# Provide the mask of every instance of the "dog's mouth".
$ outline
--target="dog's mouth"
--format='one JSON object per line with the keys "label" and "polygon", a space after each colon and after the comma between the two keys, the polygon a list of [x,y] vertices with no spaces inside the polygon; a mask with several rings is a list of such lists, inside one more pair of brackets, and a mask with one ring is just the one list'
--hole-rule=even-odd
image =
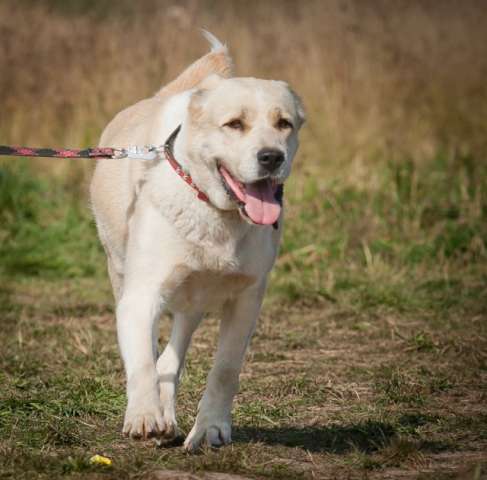
{"label": "dog's mouth", "polygon": [[237,180],[221,164],[218,169],[222,178],[222,182],[228,194],[239,206],[241,213],[255,224],[266,225],[274,225],[278,220],[281,212],[282,204],[282,185],[269,178],[264,179],[251,183],[243,183]]}

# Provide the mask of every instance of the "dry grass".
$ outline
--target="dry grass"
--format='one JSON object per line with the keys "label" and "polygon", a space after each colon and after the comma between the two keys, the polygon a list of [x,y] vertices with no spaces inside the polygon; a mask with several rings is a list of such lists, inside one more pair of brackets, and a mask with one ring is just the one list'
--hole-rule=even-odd
{"label": "dry grass", "polygon": [[304,2],[275,0],[239,2],[219,1],[110,1],[6,1],[0,5],[0,57],[3,67],[0,79],[1,137],[3,142],[39,145],[84,145],[96,143],[101,127],[121,108],[154,92],[207,49],[197,29],[203,25],[229,43],[240,74],[289,80],[303,96],[309,112],[305,149],[312,161],[321,164],[338,159],[370,160],[371,155],[394,152],[396,156],[410,155],[419,160],[437,153],[439,149],[457,149],[463,154],[486,154],[485,118],[487,101],[487,12],[482,1],[435,1],[375,0],[369,2],[328,0],[308,0]]}

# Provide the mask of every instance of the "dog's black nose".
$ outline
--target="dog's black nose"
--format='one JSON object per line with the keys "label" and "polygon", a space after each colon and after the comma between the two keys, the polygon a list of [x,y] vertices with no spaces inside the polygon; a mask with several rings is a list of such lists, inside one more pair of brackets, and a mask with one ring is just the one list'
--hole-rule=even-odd
{"label": "dog's black nose", "polygon": [[269,172],[275,171],[284,161],[284,153],[278,149],[266,148],[262,148],[257,154],[257,159],[259,163],[263,168]]}

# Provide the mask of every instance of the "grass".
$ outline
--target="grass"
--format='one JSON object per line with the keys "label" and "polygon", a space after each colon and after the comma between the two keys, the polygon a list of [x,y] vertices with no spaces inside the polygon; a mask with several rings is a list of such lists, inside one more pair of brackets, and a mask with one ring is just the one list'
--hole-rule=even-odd
{"label": "grass", "polygon": [[[239,74],[288,80],[304,98],[309,120],[303,131],[300,152],[286,190],[286,226],[280,256],[273,272],[261,319],[249,352],[235,406],[233,446],[187,456],[177,444],[167,448],[125,440],[120,434],[125,400],[123,374],[116,341],[113,306],[104,260],[86,198],[91,162],[8,158],[0,166],[0,479],[107,478],[156,478],[155,470],[230,472],[256,479],[366,479],[479,480],[487,475],[487,302],[487,180],[485,120],[487,61],[485,15],[481,2],[402,2],[282,1],[238,2],[207,0],[198,2],[120,1],[5,1],[0,7],[0,59],[7,67],[0,77],[0,143],[40,146],[87,146],[96,144],[101,129],[118,110],[155,91],[204,51],[196,27],[205,26],[229,43]],[[180,392],[177,418],[184,432],[191,428],[214,352],[218,322],[209,317],[194,338]],[[89,463],[93,454],[107,455],[113,462],[110,468]],[[161,324],[161,342],[167,339],[170,322],[166,317]]]}
{"label": "grass", "polygon": [[[60,186],[30,172],[25,161],[12,162],[13,168],[0,168],[0,203],[2,207],[0,214],[1,230],[0,237],[2,241],[0,247],[0,270],[3,274],[11,276],[37,276],[58,278],[60,274],[65,278],[99,275],[104,269],[97,241],[94,235],[94,223],[86,206],[81,200],[76,200],[76,194],[66,192],[69,188]],[[85,262],[79,263],[80,256],[85,258]],[[71,200],[66,204],[67,197]]]}
{"label": "grass", "polygon": [[[485,289],[484,265],[486,253],[485,206],[482,199],[486,175],[485,166],[476,165],[470,181],[464,176],[470,161],[466,159],[449,159],[440,155],[419,165],[413,163],[376,165],[381,177],[377,186],[346,185],[333,178],[318,185],[304,175],[297,178],[294,191],[290,192],[291,219],[286,226],[288,233],[283,242],[282,253],[275,274],[275,288],[287,297],[332,302],[346,295],[351,308],[366,309],[380,306],[406,312],[423,311],[464,305],[470,299],[475,299]],[[409,172],[405,179],[402,173],[406,167]]]}
{"label": "grass", "polygon": [[[91,216],[76,191],[33,170],[26,161],[3,163],[0,172],[2,201],[0,315],[1,321],[0,478],[130,478],[159,469],[232,472],[254,478],[394,478],[404,474],[445,479],[467,467],[466,480],[486,471],[487,419],[485,412],[487,356],[486,304],[486,176],[482,166],[466,181],[463,160],[438,157],[419,167],[408,163],[408,180],[397,181],[403,167],[384,161],[379,170],[382,179],[373,187],[348,184],[337,176],[318,186],[300,163],[287,190],[288,217],[281,255],[273,275],[262,318],[250,350],[234,412],[234,445],[195,456],[186,456],[178,446],[163,450],[149,443],[128,442],[120,433],[125,399],[122,368],[117,349],[111,295]],[[194,339],[180,393],[179,420],[183,431],[189,432],[215,346],[217,323],[210,317]],[[111,467],[91,465],[88,458],[97,453],[114,459]],[[169,321],[162,322],[161,339],[168,338]]]}

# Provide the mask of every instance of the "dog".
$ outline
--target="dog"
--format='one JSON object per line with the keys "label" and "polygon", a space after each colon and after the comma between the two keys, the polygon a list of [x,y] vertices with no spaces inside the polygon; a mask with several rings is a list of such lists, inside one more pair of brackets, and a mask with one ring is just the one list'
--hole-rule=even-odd
{"label": "dog", "polygon": [[[268,276],[275,262],[283,226],[282,187],[289,174],[298,146],[298,133],[306,117],[301,100],[285,82],[232,76],[233,65],[226,46],[208,32],[203,32],[211,46],[211,51],[191,65],[178,77],[150,98],[141,101],[117,114],[102,133],[100,146],[125,147],[136,145],[166,145],[152,161],[129,158],[98,160],[90,187],[91,203],[100,239],[106,253],[109,273],[116,303],[117,336],[127,378],[127,404],[122,433],[132,438],[155,438],[161,442],[172,441],[178,434],[175,406],[178,384],[190,338],[206,312],[221,311],[220,333],[215,362],[209,374],[194,424],[184,443],[185,450],[194,451],[204,444],[215,447],[231,443],[231,412],[233,399],[238,389],[241,366],[260,311]],[[158,320],[163,312],[172,312],[173,323],[170,339],[162,354],[158,357]]]}

